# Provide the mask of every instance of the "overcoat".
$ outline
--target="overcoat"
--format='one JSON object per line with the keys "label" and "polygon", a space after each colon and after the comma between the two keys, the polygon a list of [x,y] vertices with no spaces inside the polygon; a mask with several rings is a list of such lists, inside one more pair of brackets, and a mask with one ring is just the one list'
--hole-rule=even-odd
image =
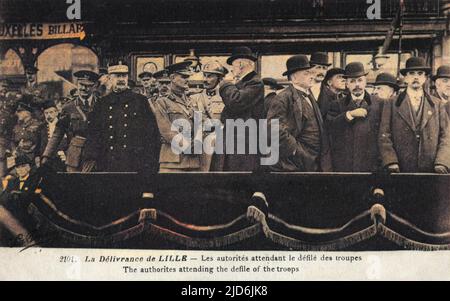
{"label": "overcoat", "polygon": [[[379,169],[380,165],[380,159],[377,142],[381,116],[380,110],[381,106],[381,100],[365,92],[364,99],[359,107],[349,94],[336,101],[331,103],[327,115],[327,128],[330,134],[331,154],[334,172],[373,172]],[[355,118],[350,121],[346,117],[347,112],[360,107],[366,109],[368,113],[365,118]]]}
{"label": "overcoat", "polygon": [[[221,119],[225,127],[224,138],[227,132],[226,123],[227,119],[233,120],[242,119],[244,122],[251,119],[255,120],[257,125],[260,119],[264,119],[264,84],[256,72],[250,72],[235,84],[230,82],[226,82],[220,86],[219,92],[224,104],[224,108],[221,115]],[[249,154],[249,144],[250,138],[248,133],[240,139],[235,135],[234,140],[235,150],[234,154],[226,154],[215,156],[213,164],[213,170],[236,171],[256,171],[259,167],[259,154]],[[245,154],[236,154],[236,148],[238,141],[245,139]],[[224,141],[224,149],[226,149],[226,141]]]}
{"label": "overcoat", "polygon": [[434,172],[434,165],[443,165],[450,168],[450,127],[449,118],[442,101],[426,93],[423,105],[422,115],[420,124],[416,125],[412,113],[409,102],[409,97],[405,91],[399,95],[391,99],[391,101],[384,104],[380,129],[379,142],[379,147],[384,168],[391,164],[399,164],[400,168],[400,172]]}
{"label": "overcoat", "polygon": [[120,93],[111,93],[99,100],[95,105],[93,110],[89,116],[89,122],[83,158],[89,161],[96,161],[96,171],[113,172],[136,172],[157,173],[159,165],[158,160],[160,148],[160,138],[157,124],[155,116],[151,109],[145,96],[133,92],[128,89]]}
{"label": "overcoat", "polygon": [[307,122],[303,106],[305,96],[291,85],[290,85],[283,90],[271,101],[267,116],[269,123],[275,119],[279,119],[279,128],[280,158],[278,164],[274,165],[270,169],[274,171],[291,171],[306,172],[331,171],[331,161],[328,135],[325,129],[319,107],[315,101],[311,101],[314,111],[315,117],[319,126],[320,140],[320,154],[316,155],[314,151],[310,149],[308,145],[302,142],[315,137],[308,137],[305,135]]}

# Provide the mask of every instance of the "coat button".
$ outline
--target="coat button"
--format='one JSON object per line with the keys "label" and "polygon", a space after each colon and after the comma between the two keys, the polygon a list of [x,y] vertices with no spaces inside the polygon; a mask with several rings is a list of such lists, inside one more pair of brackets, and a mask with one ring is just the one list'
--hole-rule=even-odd
{"label": "coat button", "polygon": [[112,110],[112,106],[109,106],[109,110]]}
{"label": "coat button", "polygon": [[125,124],[124,123],[124,127],[127,127],[129,125]]}
{"label": "coat button", "polygon": [[110,146],[110,149],[113,150],[115,148],[112,146]]}
{"label": "coat button", "polygon": [[111,129],[114,127],[111,125],[108,127]]}
{"label": "coat button", "polygon": [[126,134],[122,136],[125,138],[128,136]]}
{"label": "coat button", "polygon": [[125,119],[128,115],[126,114],[124,114]]}
{"label": "coat button", "polygon": [[109,116],[109,119],[112,119],[112,116]]}
{"label": "coat button", "polygon": [[113,139],[113,136],[110,136],[110,139]]}
{"label": "coat button", "polygon": [[128,145],[123,145],[123,148],[126,148],[127,146]]}
{"label": "coat button", "polygon": [[125,108],[128,108],[129,105],[127,104],[125,104]]}

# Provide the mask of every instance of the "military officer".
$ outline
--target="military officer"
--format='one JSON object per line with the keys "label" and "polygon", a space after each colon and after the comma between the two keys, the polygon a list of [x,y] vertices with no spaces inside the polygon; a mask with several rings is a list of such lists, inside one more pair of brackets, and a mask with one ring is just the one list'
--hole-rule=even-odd
{"label": "military officer", "polygon": [[107,172],[129,172],[156,173],[158,169],[158,158],[160,147],[159,134],[155,116],[150,108],[147,98],[143,95],[132,92],[128,87],[128,66],[119,64],[110,66],[108,70],[112,87],[112,92],[100,100],[95,106],[90,116],[84,155],[83,171],[87,172],[93,170]]}
{"label": "military officer", "polygon": [[313,68],[312,69],[312,70],[315,74],[314,80],[311,89],[312,95],[314,96],[315,100],[318,100],[320,95],[322,82],[324,79],[327,71],[331,63],[328,62],[328,54],[324,52],[316,52],[311,54],[310,63]]}
{"label": "military officer", "polygon": [[52,136],[49,140],[47,145],[42,155],[42,164],[45,164],[49,158],[54,158],[65,136],[67,139],[68,146],[65,151],[66,159],[66,168],[68,172],[74,172],[81,171],[81,155],[85,142],[88,123],[88,116],[92,111],[97,100],[94,94],[94,88],[98,78],[98,74],[88,70],[81,70],[73,74],[78,80],[78,87],[76,95],[63,106],[61,114]]}
{"label": "military officer", "polygon": [[12,130],[16,121],[15,115],[14,115],[16,103],[16,95],[9,93],[9,89],[10,85],[9,81],[5,80],[0,80],[0,177],[4,177],[7,171],[6,164],[6,151],[9,147],[10,142],[12,134]]}
{"label": "military officer", "polygon": [[156,80],[151,72],[145,71],[137,75],[140,80],[143,86],[140,92],[141,94],[145,96],[149,99],[151,98],[157,93]]}
{"label": "military officer", "polygon": [[188,80],[191,74],[189,67],[192,62],[186,61],[167,66],[167,70],[171,81],[167,95],[157,99],[155,106],[156,112],[162,143],[159,160],[161,173],[199,171],[201,170],[201,156],[198,154],[189,154],[181,152],[174,152],[172,149],[172,140],[181,137],[179,141],[175,141],[181,145],[186,147],[184,150],[193,146],[187,142],[188,137],[180,136],[180,133],[171,130],[171,126],[174,121],[178,119],[183,119],[189,122],[193,131],[193,120],[195,107],[186,94],[189,88],[188,84]]}
{"label": "military officer", "polygon": [[158,71],[153,74],[154,77],[157,82],[156,91],[156,93],[152,99],[154,101],[155,101],[160,97],[162,97],[167,96],[170,90],[169,86],[170,86],[171,81],[169,77],[169,74],[167,69],[163,69],[159,71]]}
{"label": "military officer", "polygon": [[208,118],[213,119],[220,120],[221,114],[224,107],[223,101],[219,93],[218,88],[219,84],[228,73],[228,70],[217,61],[212,61],[205,64],[203,68],[204,80],[204,89],[201,93],[195,94],[191,96],[192,101],[198,109],[206,114]]}
{"label": "military officer", "polygon": [[40,139],[39,130],[42,123],[33,117],[32,114],[33,109],[25,102],[20,102],[16,110],[17,119],[17,123],[14,127],[13,131],[13,135],[11,145],[12,154],[16,157],[22,155],[27,156],[30,161],[34,162],[35,158],[39,155],[38,151],[39,149]]}
{"label": "military officer", "polygon": [[45,100],[49,98],[48,89],[44,84],[39,84],[37,80],[37,72],[40,70],[34,66],[30,65],[25,67],[26,82],[25,86],[21,90],[21,95],[28,95],[33,96],[28,100],[30,101],[29,105],[33,108],[33,116],[39,120],[43,120],[43,116],[41,110],[41,106]]}

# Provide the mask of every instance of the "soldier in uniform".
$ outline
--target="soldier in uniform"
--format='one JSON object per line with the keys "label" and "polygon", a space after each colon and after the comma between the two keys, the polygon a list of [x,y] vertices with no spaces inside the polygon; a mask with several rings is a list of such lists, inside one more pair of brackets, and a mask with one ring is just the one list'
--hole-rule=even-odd
{"label": "soldier in uniform", "polygon": [[49,98],[49,95],[46,86],[37,82],[37,73],[40,69],[30,65],[25,67],[26,82],[25,86],[21,90],[21,95],[30,95],[28,106],[29,104],[33,110],[33,116],[39,120],[43,120],[43,116],[42,114],[41,107],[44,101]]}
{"label": "soldier in uniform", "polygon": [[83,172],[87,172],[93,170],[107,172],[129,172],[156,173],[158,169],[158,156],[160,148],[159,134],[155,116],[150,108],[147,98],[128,89],[128,66],[120,64],[111,66],[108,69],[112,86],[112,92],[100,100],[95,106],[90,116],[90,120],[84,152]]}
{"label": "soldier in uniform", "polygon": [[156,80],[153,76],[154,75],[150,72],[145,71],[145,72],[140,73],[138,76],[143,86],[140,92],[143,95],[147,97],[147,99],[151,99],[157,93]]}
{"label": "soldier in uniform", "polygon": [[193,118],[195,108],[191,101],[186,94],[187,90],[189,89],[188,82],[191,72],[188,68],[192,62],[186,61],[167,66],[167,70],[171,81],[168,94],[158,98],[155,104],[155,109],[161,136],[162,144],[159,159],[161,173],[198,171],[201,171],[201,156],[198,154],[177,153],[172,150],[172,140],[181,137],[179,143],[187,147],[191,147],[191,144],[186,141],[189,137],[180,136],[180,134],[171,130],[171,126],[174,120],[179,119],[188,120],[193,131]]}
{"label": "soldier in uniform", "polygon": [[310,62],[311,66],[313,67],[312,71],[315,72],[315,75],[312,87],[311,88],[312,95],[314,96],[315,100],[318,100],[321,92],[322,83],[325,77],[327,71],[331,63],[328,62],[328,54],[324,52],[316,52],[311,55]]}
{"label": "soldier in uniform", "polygon": [[26,103],[22,101],[21,103],[20,101],[16,110],[17,119],[17,123],[14,127],[13,131],[13,135],[11,143],[11,148],[13,156],[16,157],[23,155],[27,156],[30,161],[34,162],[35,158],[39,155],[40,137],[39,129],[42,123],[33,117],[32,114],[33,109]]}
{"label": "soldier in uniform", "polygon": [[47,145],[42,155],[42,164],[47,163],[49,158],[54,158],[59,149],[61,143],[66,136],[68,147],[65,153],[66,157],[66,168],[68,172],[74,172],[81,171],[81,154],[85,143],[88,124],[88,116],[92,111],[97,100],[94,94],[94,88],[98,78],[98,74],[87,70],[82,70],[73,74],[78,80],[78,88],[76,97],[66,103],[62,109],[61,115],[52,136],[49,140]]}
{"label": "soldier in uniform", "polygon": [[169,77],[169,74],[167,69],[163,69],[163,70],[158,71],[153,74],[154,77],[157,82],[156,91],[155,95],[151,98],[153,100],[151,101],[155,101],[160,97],[164,97],[168,95],[170,90],[169,86],[170,86],[171,81]]}
{"label": "soldier in uniform", "polygon": [[12,134],[12,130],[16,122],[15,117],[16,95],[12,94],[8,92],[10,85],[9,81],[1,79],[0,82],[0,177],[5,176],[7,172],[6,161],[6,152],[9,147],[10,142]]}
{"label": "soldier in uniform", "polygon": [[191,96],[192,101],[197,107],[199,111],[204,112],[207,116],[207,118],[220,120],[221,114],[224,108],[224,104],[218,90],[219,83],[221,82],[228,72],[228,70],[224,67],[217,61],[213,61],[208,63],[204,65],[203,71],[204,77],[204,89],[201,93],[195,94]]}

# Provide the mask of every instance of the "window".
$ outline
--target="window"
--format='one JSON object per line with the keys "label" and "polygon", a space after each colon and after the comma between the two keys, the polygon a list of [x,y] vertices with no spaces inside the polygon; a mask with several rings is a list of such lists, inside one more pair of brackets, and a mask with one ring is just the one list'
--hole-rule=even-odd
{"label": "window", "polygon": [[165,68],[164,63],[164,56],[160,55],[161,56],[151,56],[147,55],[149,56],[140,56],[136,57],[135,63],[134,74],[134,78],[136,78],[137,79],[139,74],[145,71],[147,71],[153,73],[157,71],[161,70]]}
{"label": "window", "polygon": [[4,58],[0,60],[0,74],[5,75],[23,75],[24,73],[24,69],[20,58],[14,50],[10,49],[5,53],[5,54]]}

